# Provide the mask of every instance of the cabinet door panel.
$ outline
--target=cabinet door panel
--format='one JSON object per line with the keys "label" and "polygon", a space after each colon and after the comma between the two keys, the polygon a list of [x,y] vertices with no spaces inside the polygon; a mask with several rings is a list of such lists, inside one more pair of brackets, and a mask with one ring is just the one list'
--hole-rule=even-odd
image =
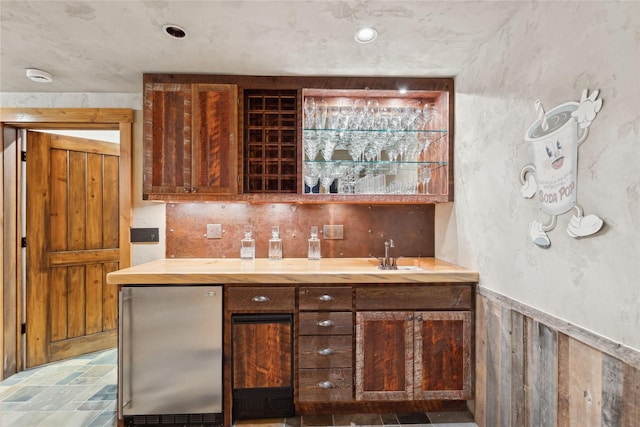
{"label": "cabinet door panel", "polygon": [[414,394],[416,399],[471,399],[471,359],[470,355],[471,339],[471,312],[422,312],[416,314],[415,329],[415,387]]}
{"label": "cabinet door panel", "polygon": [[292,386],[291,329],[291,323],[242,323],[233,325],[233,389],[280,387]]}
{"label": "cabinet door panel", "polygon": [[411,312],[357,312],[356,317],[356,400],[411,400],[413,393],[413,324]]}
{"label": "cabinet door panel", "polygon": [[192,177],[192,192],[224,194],[235,194],[237,190],[237,150],[236,141],[237,117],[237,87],[233,85],[200,84],[193,87],[193,140]]}
{"label": "cabinet door panel", "polygon": [[191,184],[191,159],[192,139],[191,132],[192,96],[190,84],[160,84],[146,83],[144,87],[144,164],[143,185],[144,193],[161,193],[174,194],[189,191]]}

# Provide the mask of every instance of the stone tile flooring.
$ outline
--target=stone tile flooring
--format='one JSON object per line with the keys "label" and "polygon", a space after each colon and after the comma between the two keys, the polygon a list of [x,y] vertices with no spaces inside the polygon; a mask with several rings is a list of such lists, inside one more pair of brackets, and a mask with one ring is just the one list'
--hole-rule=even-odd
{"label": "stone tile flooring", "polygon": [[100,427],[116,425],[117,364],[117,350],[112,349],[23,371],[0,382],[0,427],[33,427],[37,426],[50,427]]}
{"label": "stone tile flooring", "polygon": [[[112,349],[23,371],[0,383],[0,427],[116,427],[117,363],[117,349]],[[277,427],[378,426],[411,426],[476,427],[471,414],[466,412],[440,412],[421,414],[361,414],[307,415],[284,419],[244,420],[236,422],[237,427]]]}

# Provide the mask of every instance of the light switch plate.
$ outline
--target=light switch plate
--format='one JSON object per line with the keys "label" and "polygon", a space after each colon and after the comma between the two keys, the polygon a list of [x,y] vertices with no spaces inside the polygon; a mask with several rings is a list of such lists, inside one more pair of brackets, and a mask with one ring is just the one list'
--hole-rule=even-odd
{"label": "light switch plate", "polygon": [[207,224],[207,231],[206,233],[207,239],[220,239],[222,236],[222,228],[221,224]]}
{"label": "light switch plate", "polygon": [[324,225],[323,230],[323,235],[325,240],[330,240],[334,239],[341,240],[343,239],[343,225]]}

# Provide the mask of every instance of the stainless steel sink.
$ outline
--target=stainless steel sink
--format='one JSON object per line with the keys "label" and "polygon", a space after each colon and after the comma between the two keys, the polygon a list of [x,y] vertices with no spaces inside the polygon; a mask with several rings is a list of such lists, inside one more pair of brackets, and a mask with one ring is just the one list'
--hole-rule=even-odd
{"label": "stainless steel sink", "polygon": [[421,267],[416,266],[399,266],[398,265],[397,270],[402,271],[423,270]]}

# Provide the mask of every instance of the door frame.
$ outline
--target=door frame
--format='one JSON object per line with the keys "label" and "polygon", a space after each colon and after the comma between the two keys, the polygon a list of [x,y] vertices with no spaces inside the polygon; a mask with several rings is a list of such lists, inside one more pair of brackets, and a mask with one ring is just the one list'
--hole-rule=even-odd
{"label": "door frame", "polygon": [[99,108],[0,108],[0,142],[3,149],[0,153],[0,179],[3,196],[0,205],[0,260],[0,275],[4,278],[0,290],[0,354],[11,368],[8,372],[3,366],[0,370],[0,381],[6,377],[24,369],[21,356],[23,352],[21,327],[22,312],[21,233],[8,233],[4,230],[21,230],[21,220],[19,213],[22,200],[26,195],[22,194],[19,178],[15,189],[13,182],[5,183],[4,177],[19,177],[21,166],[21,155],[19,147],[14,147],[5,154],[5,144],[13,144],[6,138],[12,138],[12,131],[16,142],[18,129],[118,130],[120,135],[119,202],[119,221],[120,268],[131,266],[131,247],[129,243],[129,231],[132,219],[132,177],[131,162],[133,109]]}

